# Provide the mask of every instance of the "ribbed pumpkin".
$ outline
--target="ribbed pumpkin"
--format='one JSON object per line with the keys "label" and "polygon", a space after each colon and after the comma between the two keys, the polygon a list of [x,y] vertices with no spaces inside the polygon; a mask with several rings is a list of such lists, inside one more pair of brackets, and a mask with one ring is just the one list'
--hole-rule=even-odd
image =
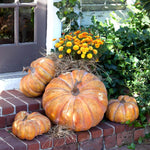
{"label": "ribbed pumpkin", "polygon": [[28,74],[21,79],[20,84],[20,89],[24,95],[26,95],[28,97],[35,97],[40,96],[43,92],[45,88],[45,85],[54,77],[55,73],[55,67],[54,62],[50,59],[45,57],[41,57],[31,63],[30,67],[25,68],[28,72]]}
{"label": "ribbed pumpkin", "polygon": [[107,93],[106,89],[102,81],[99,80],[99,78],[92,74],[82,70],[74,70],[74,71],[59,75],[57,78],[52,79],[50,83],[47,86],[43,95],[42,104],[47,116],[55,123],[61,125],[63,125],[73,130],[78,131],[82,131],[90,129],[90,128],[95,126],[102,120],[108,104]]}
{"label": "ribbed pumpkin", "polygon": [[51,127],[51,124],[49,119],[45,116],[37,112],[34,112],[30,114],[25,111],[20,111],[20,112],[16,114],[14,121],[12,125],[12,133],[21,139],[31,140],[34,139],[35,136],[40,135],[44,133],[48,132]]}
{"label": "ribbed pumpkin", "polygon": [[109,101],[108,106],[106,113],[106,117],[111,121],[121,123],[126,123],[124,122],[129,121],[131,122],[137,119],[139,115],[139,109],[136,101],[134,97],[131,97],[127,95],[122,95],[117,98],[119,99],[113,99]]}

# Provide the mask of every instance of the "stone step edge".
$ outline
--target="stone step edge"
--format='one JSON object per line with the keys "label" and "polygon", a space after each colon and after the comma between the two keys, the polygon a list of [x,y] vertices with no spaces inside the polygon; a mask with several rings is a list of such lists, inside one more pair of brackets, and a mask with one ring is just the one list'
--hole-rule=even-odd
{"label": "stone step edge", "polygon": [[1,84],[0,88],[0,92],[4,90],[19,89],[19,86],[21,78],[27,74],[26,72],[12,72],[8,73],[0,73],[0,86]]}

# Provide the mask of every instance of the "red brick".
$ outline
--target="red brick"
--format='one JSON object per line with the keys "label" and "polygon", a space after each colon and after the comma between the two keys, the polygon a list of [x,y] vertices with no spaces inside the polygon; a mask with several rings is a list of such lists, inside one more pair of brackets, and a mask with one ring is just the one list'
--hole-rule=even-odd
{"label": "red brick", "polygon": [[47,149],[52,147],[53,146],[52,143],[52,138],[49,136],[44,134],[39,136],[38,135],[35,139],[40,143],[40,148],[43,149]]}
{"label": "red brick", "polygon": [[129,125],[125,125],[125,131],[130,131],[134,129],[134,125],[130,126]]}
{"label": "red brick", "polygon": [[99,138],[90,140],[82,142],[81,142],[79,146],[81,147],[78,149],[85,150],[99,150],[103,149],[103,138]]}
{"label": "red brick", "polygon": [[5,115],[9,114],[14,113],[14,109],[13,105],[12,105],[6,101],[2,99],[0,99],[0,107],[2,107],[2,112],[0,112],[1,113],[3,114],[0,114],[1,115]]}
{"label": "red brick", "polygon": [[1,139],[0,140],[0,150],[14,150],[13,147],[9,146],[6,142]]}
{"label": "red brick", "polygon": [[11,115],[6,116],[6,126],[11,126],[14,121],[15,114]]}
{"label": "red brick", "polygon": [[140,137],[144,137],[145,135],[145,130],[143,129],[138,129],[134,131],[134,139],[136,142],[139,138]]}
{"label": "red brick", "polygon": [[2,137],[8,144],[9,142],[9,146],[10,145],[15,149],[22,150],[26,150],[27,149],[26,145],[22,143],[19,139],[12,134],[5,130],[1,130],[0,133],[0,137]]}
{"label": "red brick", "polygon": [[118,133],[117,136],[117,145],[120,146],[125,144],[129,144],[133,142],[133,131],[124,131],[126,132]]}
{"label": "red brick", "polygon": [[64,145],[60,147],[54,147],[53,150],[78,150],[78,144],[77,143],[75,144]]}
{"label": "red brick", "polygon": [[42,104],[42,97],[38,97],[34,99],[39,102],[40,105],[40,109],[43,109]]}
{"label": "red brick", "polygon": [[30,141],[24,140],[21,141],[27,145],[27,150],[39,150],[40,148],[40,146],[38,142],[34,139]]}
{"label": "red brick", "polygon": [[102,122],[97,126],[103,129],[103,136],[108,136],[113,134],[114,130],[114,129],[103,122]]}
{"label": "red brick", "polygon": [[104,137],[105,147],[107,149],[109,149],[115,147],[117,143],[116,135],[111,135],[113,136],[108,136]]}
{"label": "red brick", "polygon": [[90,139],[90,135],[88,131],[83,131],[75,133],[77,134],[77,138],[78,142],[80,142],[85,141]]}
{"label": "red brick", "polygon": [[93,139],[96,138],[98,138],[102,136],[102,129],[96,128],[98,127],[94,127],[90,129],[91,134]]}
{"label": "red brick", "polygon": [[17,90],[8,90],[7,93],[8,93],[15,97],[20,97],[25,95],[21,92],[22,91]]}
{"label": "red brick", "polygon": [[27,111],[27,104],[26,104],[18,99],[14,97],[10,97],[12,98],[8,98],[7,101],[8,101],[15,105],[16,109],[16,113],[20,111],[24,111],[22,110]]}
{"label": "red brick", "polygon": [[54,138],[53,141],[53,146],[55,147],[59,147],[65,145],[65,140],[62,136],[62,139],[61,137],[59,138]]}
{"label": "red brick", "polygon": [[5,91],[2,91],[0,94],[1,97],[3,98],[7,98],[14,97],[12,95]]}
{"label": "red brick", "polygon": [[45,115],[46,115],[45,112],[45,110],[43,109],[39,110],[36,111],[42,114]]}
{"label": "red brick", "polygon": [[0,128],[4,128],[6,125],[6,118],[4,117],[0,117]]}
{"label": "red brick", "polygon": [[30,111],[36,111],[40,109],[40,104],[38,103],[36,99],[32,98],[25,97],[22,97],[18,98],[18,99],[28,104],[29,110]]}
{"label": "red brick", "polygon": [[0,129],[0,137],[2,138],[6,138],[10,136],[10,131],[7,132],[5,129]]}
{"label": "red brick", "polygon": [[112,122],[108,121],[110,122],[106,122],[109,123],[111,126],[112,124],[115,128],[115,133],[119,133],[124,131],[125,129],[125,125],[123,124]]}
{"label": "red brick", "polygon": [[66,144],[76,143],[77,141],[77,135],[73,134],[74,135],[67,136],[66,139]]}

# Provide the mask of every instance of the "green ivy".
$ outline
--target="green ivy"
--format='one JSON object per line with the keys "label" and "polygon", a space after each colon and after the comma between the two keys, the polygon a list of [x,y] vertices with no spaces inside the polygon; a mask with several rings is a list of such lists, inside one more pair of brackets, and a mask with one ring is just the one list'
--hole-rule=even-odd
{"label": "green ivy", "polygon": [[75,12],[75,8],[78,8],[80,11],[80,1],[78,0],[62,0],[58,2],[54,2],[54,6],[58,8],[59,9],[56,14],[57,14],[58,18],[61,20],[62,24],[62,33],[67,33],[75,30],[78,29],[79,25],[78,26],[78,21],[79,17],[82,17],[82,14],[79,10],[79,13],[77,13]]}
{"label": "green ivy", "polygon": [[[112,98],[116,98],[122,94],[127,94],[136,97],[140,110],[140,115],[139,117],[140,121],[140,125],[147,121],[146,120],[145,114],[150,112],[150,64],[150,20],[148,16],[148,12],[139,4],[137,4],[137,0],[136,5],[132,6],[137,10],[135,13],[131,11],[128,12],[129,18],[120,21],[124,23],[124,26],[122,26],[116,31],[114,26],[112,22],[108,21],[103,23],[98,21],[93,15],[92,20],[92,24],[89,28],[94,35],[96,33],[105,38],[105,47],[106,49],[101,57],[100,57],[98,65],[102,67],[98,70],[102,77],[105,85],[108,91],[108,95],[109,99]],[[116,18],[113,16],[114,20]]]}

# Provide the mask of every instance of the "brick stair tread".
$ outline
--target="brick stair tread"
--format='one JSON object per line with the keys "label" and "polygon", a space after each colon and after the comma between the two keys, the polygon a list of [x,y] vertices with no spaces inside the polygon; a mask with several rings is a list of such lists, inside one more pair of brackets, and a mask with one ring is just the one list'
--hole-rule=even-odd
{"label": "brick stair tread", "polygon": [[33,111],[41,112],[43,115],[44,111],[42,107],[42,99],[41,97],[35,98],[29,98],[23,95],[19,90],[15,89],[16,90],[12,90],[2,91],[0,94],[0,123],[1,121],[0,128],[2,128],[7,127],[11,125],[13,121],[16,114],[17,113],[20,111],[24,110],[30,112],[35,112]]}

